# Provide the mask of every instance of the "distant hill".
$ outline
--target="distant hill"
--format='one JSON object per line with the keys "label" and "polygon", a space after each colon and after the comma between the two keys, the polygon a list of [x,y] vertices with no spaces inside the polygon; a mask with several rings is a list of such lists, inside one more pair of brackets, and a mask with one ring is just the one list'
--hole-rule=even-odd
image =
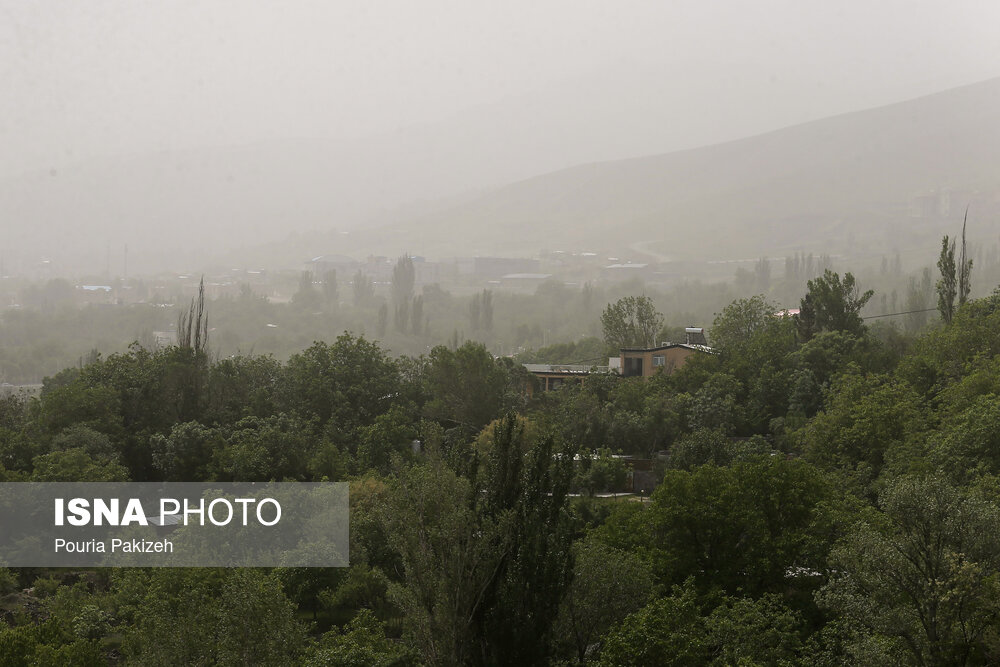
{"label": "distant hill", "polygon": [[[707,109],[713,102],[689,71],[610,67],[487,105],[469,108],[448,117],[350,141],[309,138],[275,140],[248,145],[178,149],[91,160],[11,177],[19,156],[10,152],[0,160],[0,250],[9,268],[51,258],[54,272],[103,272],[109,260],[113,274],[122,271],[126,243],[132,272],[163,269],[194,270],[210,257],[222,256],[281,264],[313,251],[310,232],[328,232],[334,242],[340,231],[418,217],[520,178],[590,161],[643,154],[741,136],[797,118],[817,117],[830,101],[820,99],[778,110],[757,103],[739,118],[721,119]],[[679,96],[700,100],[669,124],[661,122]],[[270,246],[293,232],[301,235],[290,243]]]}
{"label": "distant hill", "polygon": [[410,248],[429,255],[473,254],[490,255],[536,254],[540,249],[605,250],[636,258],[682,258],[721,259],[779,255],[794,250],[855,256],[913,248],[929,242],[932,255],[941,233],[955,232],[966,205],[971,203],[970,238],[995,240],[1000,214],[1000,78],[889,106],[842,115],[724,144],[648,157],[582,165],[520,181],[453,207],[351,239],[358,247],[377,248],[388,255]]}
{"label": "distant hill", "polygon": [[[461,255],[535,255],[542,249],[605,251],[634,258],[738,258],[795,251],[850,253],[922,246],[953,226],[966,202],[974,201],[970,237],[984,239],[987,220],[995,224],[1000,174],[1000,78],[886,107],[834,117],[728,143],[646,157],[560,168],[595,156],[637,154],[660,147],[691,145],[707,136],[718,111],[691,124],[700,107],[684,107],[685,95],[663,96],[664,80],[636,73],[657,84],[657,100],[620,97],[636,83],[606,85],[603,104],[593,103],[595,88],[552,90],[440,122],[349,143],[307,139],[239,147],[176,151],[104,160],[0,181],[0,252],[7,270],[35,270],[36,274],[122,272],[127,243],[129,274],[166,270],[194,271],[210,263],[296,267],[311,254],[396,255],[407,252],[434,257]],[[746,111],[745,127],[761,127],[766,97]],[[515,179],[544,171],[551,173],[510,183]]]}

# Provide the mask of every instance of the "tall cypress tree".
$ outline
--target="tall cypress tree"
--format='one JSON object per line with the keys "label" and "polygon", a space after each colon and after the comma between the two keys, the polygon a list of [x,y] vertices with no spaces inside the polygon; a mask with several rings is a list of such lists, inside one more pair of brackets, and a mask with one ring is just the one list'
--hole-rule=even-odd
{"label": "tall cypress tree", "polygon": [[938,308],[942,318],[946,324],[950,324],[954,316],[957,287],[955,257],[955,242],[945,235],[942,240],[942,246],[937,265],[941,276],[937,282]]}
{"label": "tall cypress tree", "polygon": [[960,261],[958,271],[958,291],[959,307],[965,304],[971,289],[970,279],[971,281],[972,259],[967,257],[966,228],[968,209],[967,207],[963,223]]}

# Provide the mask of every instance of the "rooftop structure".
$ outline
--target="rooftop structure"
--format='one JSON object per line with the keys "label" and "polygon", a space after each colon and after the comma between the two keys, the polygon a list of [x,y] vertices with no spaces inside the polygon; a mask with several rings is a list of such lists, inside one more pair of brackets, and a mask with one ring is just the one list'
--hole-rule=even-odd
{"label": "rooftop structure", "polygon": [[[594,373],[607,374],[611,372],[608,366],[593,366],[573,364],[524,364],[525,369],[538,380],[538,391],[549,391],[560,387],[567,383],[584,384],[588,376]],[[528,392],[530,397],[536,388],[532,385],[528,385]]]}
{"label": "rooftop structure", "polygon": [[658,373],[670,374],[684,365],[689,357],[697,353],[713,353],[712,348],[706,345],[685,343],[674,343],[666,342],[657,347],[645,348],[622,348],[621,353],[621,372],[624,377],[650,377]]}
{"label": "rooftop structure", "polygon": [[[583,385],[589,376],[596,373],[609,374],[626,377],[651,377],[659,373],[670,374],[684,365],[690,356],[700,353],[713,353],[713,349],[707,345],[695,343],[674,343],[667,342],[655,347],[621,348],[619,357],[610,357],[607,366],[592,366],[576,364],[524,364],[525,369],[537,379],[537,388],[533,385],[528,388],[529,397],[536,390],[549,391],[570,383]],[[704,341],[703,329],[689,328],[697,330],[688,333],[689,340],[697,337],[698,331]]]}

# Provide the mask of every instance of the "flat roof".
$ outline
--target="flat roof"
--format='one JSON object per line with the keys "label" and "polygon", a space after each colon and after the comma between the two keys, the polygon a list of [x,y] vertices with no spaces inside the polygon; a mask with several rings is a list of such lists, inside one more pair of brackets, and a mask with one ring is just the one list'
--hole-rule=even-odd
{"label": "flat roof", "polygon": [[523,364],[526,370],[532,373],[542,373],[565,374],[569,375],[576,374],[588,374],[593,371],[600,372],[608,372],[609,368],[605,366],[571,365],[569,364]]}
{"label": "flat roof", "polygon": [[534,279],[541,280],[546,279],[552,276],[552,274],[534,273],[513,273],[501,276],[501,280],[526,279]]}
{"label": "flat roof", "polygon": [[621,353],[630,352],[652,352],[665,350],[675,348],[682,348],[711,353],[715,352],[712,347],[705,345],[681,343],[671,343],[671,344],[652,347],[621,348]]}
{"label": "flat roof", "polygon": [[343,263],[358,263],[355,259],[344,255],[330,254],[328,255],[322,255],[314,257],[309,262]]}

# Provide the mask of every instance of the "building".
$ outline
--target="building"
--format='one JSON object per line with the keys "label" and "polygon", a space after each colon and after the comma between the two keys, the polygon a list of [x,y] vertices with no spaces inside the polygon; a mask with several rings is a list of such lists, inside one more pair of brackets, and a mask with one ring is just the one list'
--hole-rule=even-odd
{"label": "building", "polygon": [[361,264],[352,258],[347,256],[334,254],[314,257],[305,264],[305,268],[312,273],[316,280],[322,279],[325,274],[332,270],[337,272],[338,279],[345,279],[352,275]]}
{"label": "building", "polygon": [[533,291],[540,285],[551,278],[553,274],[543,273],[514,273],[505,275],[500,278],[500,282],[503,287],[522,292]]}
{"label": "building", "polygon": [[689,357],[698,353],[711,353],[713,349],[706,345],[689,343],[675,343],[665,342],[659,346],[648,348],[622,348],[621,353],[621,374],[625,377],[650,377],[660,373],[670,374],[684,365]]}
{"label": "building", "polygon": [[608,265],[603,268],[602,274],[605,279],[612,281],[622,281],[637,278],[644,279],[650,276],[652,272],[651,264],[626,262],[627,263],[616,263]]}
{"label": "building", "polygon": [[473,274],[479,279],[496,279],[509,274],[536,274],[540,272],[540,260],[536,259],[522,258],[477,257],[473,259]]}
{"label": "building", "polygon": [[651,377],[659,373],[670,374],[684,365],[690,356],[700,353],[713,353],[712,348],[696,341],[704,341],[704,329],[689,327],[686,331],[687,343],[675,343],[665,342],[659,346],[648,348],[622,348],[619,357],[610,357],[607,366],[570,365],[562,364],[523,364],[525,368],[535,379],[535,383],[529,383],[527,390],[529,397],[536,391],[550,391],[567,384],[583,385],[589,375],[596,373],[609,374],[625,377]]}
{"label": "building", "polygon": [[164,331],[153,331],[152,334],[153,339],[158,349],[163,349],[172,346],[177,345],[177,332],[174,330],[168,330]]}
{"label": "building", "polygon": [[597,366],[554,364],[524,364],[525,369],[537,380],[536,384],[528,383],[527,392],[529,396],[533,396],[535,390],[542,391],[550,391],[558,388],[566,384],[577,384],[582,386],[591,373],[602,373],[606,374],[610,372],[608,366]]}

